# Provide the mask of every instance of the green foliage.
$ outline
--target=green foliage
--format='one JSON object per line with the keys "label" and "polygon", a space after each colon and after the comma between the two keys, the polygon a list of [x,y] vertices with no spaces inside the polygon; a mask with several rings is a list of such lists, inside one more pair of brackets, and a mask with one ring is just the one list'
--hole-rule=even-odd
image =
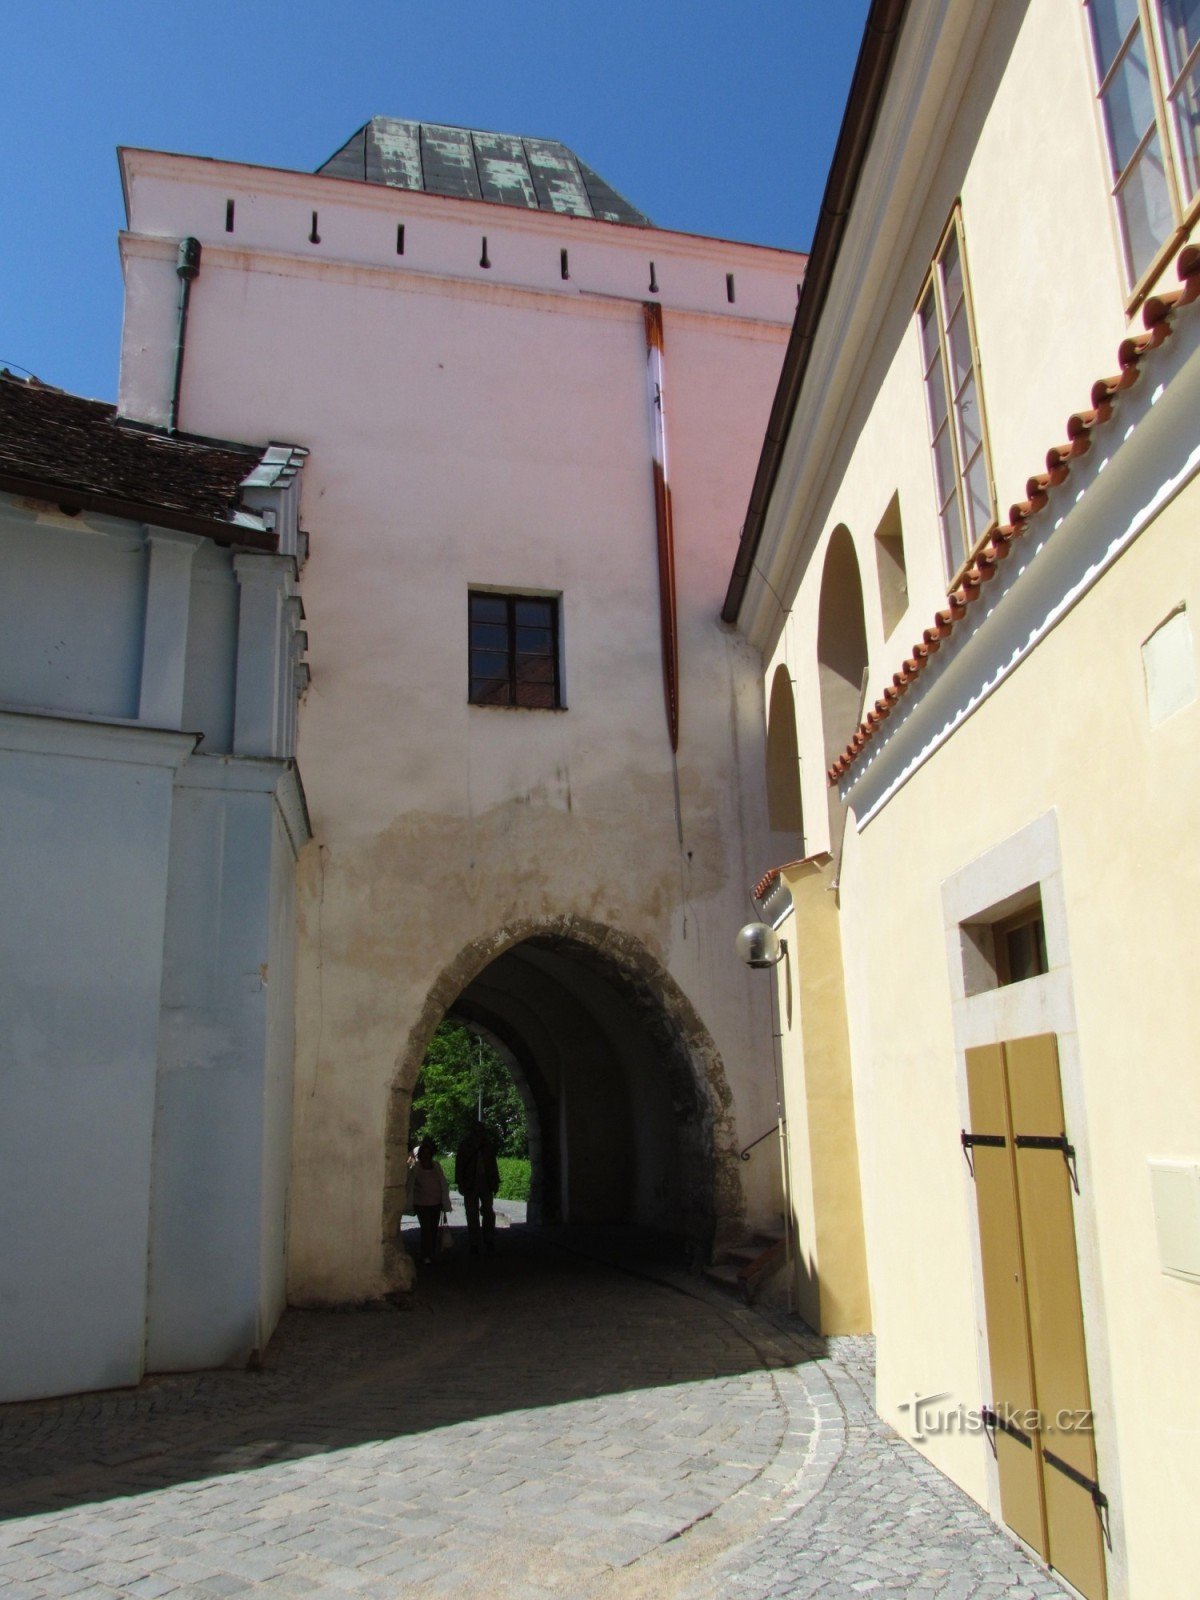
{"label": "green foliage", "polygon": [[528,1159],[505,1157],[498,1157],[498,1164],[500,1175],[500,1187],[498,1193],[498,1198],[517,1201],[528,1201],[530,1188],[531,1164]]}
{"label": "green foliage", "polygon": [[528,1138],[523,1104],[504,1063],[496,1051],[458,1022],[442,1021],[430,1043],[415,1089],[410,1127],[410,1144],[425,1136],[433,1139],[449,1176],[453,1154],[475,1123],[482,1089],[482,1119],[497,1142],[498,1156],[521,1158],[527,1154]]}
{"label": "green foliage", "polygon": [[[500,1177],[500,1186],[496,1198],[528,1202],[531,1179],[531,1162],[527,1158],[499,1156],[497,1160]],[[455,1157],[453,1153],[446,1157],[439,1157],[451,1189],[457,1189]]]}

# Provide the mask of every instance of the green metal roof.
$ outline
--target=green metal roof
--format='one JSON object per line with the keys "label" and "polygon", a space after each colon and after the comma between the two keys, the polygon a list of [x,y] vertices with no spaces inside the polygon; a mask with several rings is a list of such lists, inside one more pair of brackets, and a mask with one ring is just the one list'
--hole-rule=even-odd
{"label": "green metal roof", "polygon": [[649,227],[650,221],[564,145],[556,141],[375,116],[317,170],[321,174],[436,194]]}

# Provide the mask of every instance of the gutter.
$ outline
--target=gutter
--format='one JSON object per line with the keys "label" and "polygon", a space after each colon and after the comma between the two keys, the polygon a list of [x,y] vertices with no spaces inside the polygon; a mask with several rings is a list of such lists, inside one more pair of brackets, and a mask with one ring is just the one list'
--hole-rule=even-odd
{"label": "gutter", "polygon": [[212,539],[217,545],[273,553],[278,552],[278,535],[272,531],[241,526],[235,523],[201,517],[195,514],[123,499],[94,491],[81,490],[43,480],[25,478],[0,472],[0,490],[19,497],[40,500],[57,506],[68,516],[84,510],[107,514],[153,526],[191,533]]}
{"label": "gutter", "polygon": [[733,568],[721,614],[722,622],[736,624],[761,541],[765,520],[838,257],[856,188],[866,159],[907,8],[907,0],[872,0],[846,107],[822,201],[813,242]]}

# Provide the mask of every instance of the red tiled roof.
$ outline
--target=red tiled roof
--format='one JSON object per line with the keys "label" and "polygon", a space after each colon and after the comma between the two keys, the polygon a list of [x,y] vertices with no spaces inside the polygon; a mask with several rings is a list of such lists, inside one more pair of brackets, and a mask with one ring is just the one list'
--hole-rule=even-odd
{"label": "red tiled roof", "polygon": [[752,891],[752,898],[756,901],[762,901],[773,888],[778,881],[785,867],[799,865],[799,861],[786,863],[780,866],[769,869],[756,884]]}
{"label": "red tiled roof", "polygon": [[1149,297],[1142,308],[1146,332],[1126,338],[1117,349],[1118,374],[1097,380],[1092,389],[1090,407],[1067,418],[1065,443],[1053,446],[1046,454],[1046,470],[1028,478],[1025,499],[1010,507],[1008,522],[989,529],[961,581],[912,650],[826,775],[831,786],[846,772],[878,732],[899,700],[978,598],[983,584],[989,581],[1029,523],[1047,505],[1049,489],[1063,483],[1069,474],[1071,461],[1090,450],[1092,430],[1110,420],[1117,395],[1137,381],[1142,358],[1166,340],[1174,312],[1200,298],[1200,245],[1186,245],[1175,262],[1182,287]]}
{"label": "red tiled roof", "polygon": [[259,548],[276,548],[276,539],[259,528],[235,524],[243,480],[253,471],[262,453],[255,448],[201,443],[146,430],[118,419],[113,406],[0,372],[0,485],[18,494],[39,492],[66,505],[103,509],[200,531]]}

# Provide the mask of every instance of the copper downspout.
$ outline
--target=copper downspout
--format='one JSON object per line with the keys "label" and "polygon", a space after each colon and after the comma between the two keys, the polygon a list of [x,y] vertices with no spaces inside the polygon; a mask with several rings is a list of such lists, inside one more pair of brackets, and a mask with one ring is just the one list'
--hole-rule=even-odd
{"label": "copper downspout", "polygon": [[746,515],[742,533],[721,616],[724,622],[736,624],[760,543],[766,511],[770,501],[853,200],[887,82],[908,0],[872,0],[845,112],[821,204],[819,218]]}
{"label": "copper downspout", "polygon": [[678,752],[679,724],[679,673],[677,608],[671,491],[668,477],[663,390],[663,326],[661,305],[648,301],[643,305],[647,354],[647,375],[652,424],[653,454],[653,473],[658,555],[663,676],[667,720],[672,752]]}

